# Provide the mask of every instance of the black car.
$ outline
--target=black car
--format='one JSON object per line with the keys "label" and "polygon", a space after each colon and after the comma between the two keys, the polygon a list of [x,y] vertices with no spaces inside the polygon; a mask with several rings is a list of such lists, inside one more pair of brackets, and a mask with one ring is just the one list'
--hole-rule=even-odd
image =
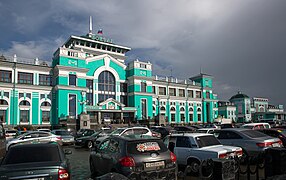
{"label": "black car", "polygon": [[154,126],[150,128],[152,130],[156,132],[161,134],[161,138],[167,137],[166,136],[171,134],[175,132],[175,130],[174,130],[170,127],[158,126]]}
{"label": "black car", "polygon": [[86,136],[90,136],[96,132],[95,130],[91,129],[81,129],[78,131],[77,132],[75,136],[76,138]]}
{"label": "black car", "polygon": [[89,160],[90,164],[91,177],[93,178],[97,176],[105,174],[110,172],[114,172],[119,173],[131,179],[145,179],[149,178],[156,179],[176,179],[176,156],[171,152],[168,149],[160,139],[151,137],[143,136],[139,136],[134,135],[130,136],[111,136],[107,138],[100,143],[98,147],[96,146],[92,149]]}
{"label": "black car", "polygon": [[178,132],[195,132],[196,129],[192,127],[184,126],[177,126],[173,128],[175,129],[173,130],[176,130]]}
{"label": "black car", "polygon": [[286,130],[281,128],[278,128],[274,127],[276,128],[264,129],[260,129],[256,130],[259,131],[269,136],[279,138],[282,142],[283,146],[286,147]]}
{"label": "black car", "polygon": [[94,146],[96,139],[100,137],[107,136],[113,131],[111,130],[101,130],[97,132],[96,132],[89,136],[85,136],[81,137],[75,139],[75,145],[77,146],[91,148]]}
{"label": "black car", "polygon": [[40,180],[44,179],[55,180],[70,180],[70,167],[68,159],[66,159],[65,154],[69,154],[72,152],[67,150],[64,152],[61,147],[61,146],[56,143],[39,143],[35,144],[19,144],[11,146],[9,150],[4,158],[0,167],[0,179],[35,179]]}

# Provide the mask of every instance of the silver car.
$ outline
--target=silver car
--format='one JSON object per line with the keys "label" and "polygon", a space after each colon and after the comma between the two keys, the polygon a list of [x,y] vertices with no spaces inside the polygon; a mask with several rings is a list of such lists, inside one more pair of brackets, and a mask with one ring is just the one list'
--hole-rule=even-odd
{"label": "silver car", "polygon": [[222,144],[227,145],[237,146],[241,147],[246,155],[251,156],[256,156],[258,155],[266,149],[272,147],[283,147],[282,142],[282,141],[277,138],[274,138],[260,132],[254,130],[242,128],[231,128],[227,129],[219,130],[215,132],[214,133],[214,134],[219,140]]}
{"label": "silver car", "polygon": [[12,139],[7,142],[6,149],[8,151],[10,146],[17,144],[28,144],[37,143],[56,142],[61,145],[62,145],[62,138],[59,136],[55,135],[51,133],[38,131],[35,131],[31,132],[25,133],[21,135],[16,138]]}
{"label": "silver car", "polygon": [[60,136],[62,139],[63,146],[64,145],[73,145],[75,141],[74,137],[71,135],[69,131],[63,129],[59,129],[57,130],[53,130],[52,133],[53,134]]}

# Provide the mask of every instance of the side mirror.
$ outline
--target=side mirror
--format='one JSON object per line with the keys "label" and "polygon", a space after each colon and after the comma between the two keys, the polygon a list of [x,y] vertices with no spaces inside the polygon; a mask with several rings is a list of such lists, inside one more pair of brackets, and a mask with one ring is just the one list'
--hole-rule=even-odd
{"label": "side mirror", "polygon": [[65,149],[64,152],[65,155],[69,155],[73,153],[72,152],[70,149]]}

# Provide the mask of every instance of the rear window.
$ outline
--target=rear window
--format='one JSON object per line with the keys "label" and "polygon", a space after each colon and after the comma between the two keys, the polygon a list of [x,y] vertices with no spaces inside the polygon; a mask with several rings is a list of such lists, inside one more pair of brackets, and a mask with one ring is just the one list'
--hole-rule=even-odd
{"label": "rear window", "polygon": [[253,130],[244,130],[246,131],[242,131],[242,133],[251,138],[253,138],[266,137],[267,135],[261,132]]}
{"label": "rear window", "polygon": [[58,135],[69,135],[71,134],[67,131],[55,131],[55,134]]}
{"label": "rear window", "polygon": [[145,140],[143,141],[129,142],[127,145],[127,152],[130,154],[141,154],[153,152],[158,152],[160,153],[168,151],[168,150],[164,143],[161,141],[152,140],[148,141]]}
{"label": "rear window", "polygon": [[212,136],[198,136],[200,137],[196,137],[196,140],[199,147],[204,147],[216,145],[220,145],[221,144],[217,139],[216,137]]}
{"label": "rear window", "polygon": [[17,133],[17,131],[11,130],[7,130],[6,133],[10,133],[8,134],[13,133]]}
{"label": "rear window", "polygon": [[56,162],[60,161],[60,156],[59,151],[57,146],[42,146],[36,147],[38,146],[34,146],[30,147],[23,147],[11,148],[8,152],[3,164],[19,164],[24,163],[43,162]]}
{"label": "rear window", "polygon": [[197,132],[202,133],[207,133],[207,130],[202,130],[198,129]]}

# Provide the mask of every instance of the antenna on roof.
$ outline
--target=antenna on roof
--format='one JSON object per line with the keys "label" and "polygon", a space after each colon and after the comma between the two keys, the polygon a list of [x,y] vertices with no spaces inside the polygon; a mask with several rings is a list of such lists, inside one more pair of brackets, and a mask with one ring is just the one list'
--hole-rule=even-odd
{"label": "antenna on roof", "polygon": [[92,16],[90,16],[89,23],[89,34],[92,34]]}

